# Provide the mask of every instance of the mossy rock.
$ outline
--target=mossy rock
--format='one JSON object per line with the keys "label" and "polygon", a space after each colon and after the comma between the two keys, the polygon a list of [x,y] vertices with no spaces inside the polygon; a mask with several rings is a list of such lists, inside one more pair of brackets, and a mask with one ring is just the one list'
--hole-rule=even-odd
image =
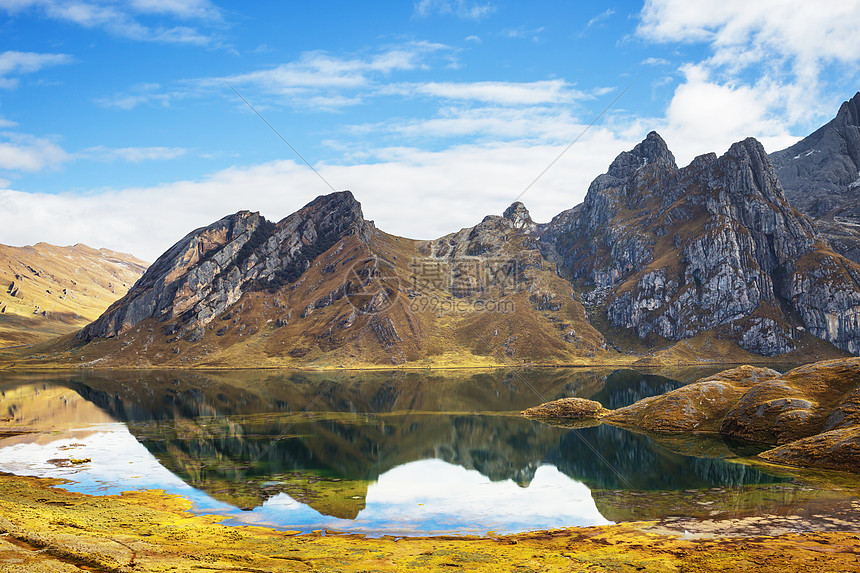
{"label": "mossy rock", "polygon": [[580,398],[569,397],[560,399],[542,404],[528,409],[522,412],[523,416],[528,418],[547,419],[564,419],[581,421],[590,420],[598,420],[611,412],[598,402],[591,400]]}

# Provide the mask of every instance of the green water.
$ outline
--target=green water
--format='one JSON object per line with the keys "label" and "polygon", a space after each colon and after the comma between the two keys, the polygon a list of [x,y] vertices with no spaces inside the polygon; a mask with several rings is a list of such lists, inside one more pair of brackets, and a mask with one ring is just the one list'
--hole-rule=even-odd
{"label": "green water", "polygon": [[[607,425],[578,429],[552,427],[519,417],[519,410],[566,395],[592,398],[613,409],[667,391],[712,373],[714,369],[667,372],[556,369],[539,371],[334,373],[320,374],[247,371],[226,373],[144,372],[17,374],[0,379],[1,408],[20,423],[54,432],[54,439],[0,438],[0,470],[21,474],[66,477],[74,482],[68,487],[91,493],[113,493],[127,489],[159,488],[190,497],[200,511],[223,513],[238,523],[257,523],[305,531],[324,528],[371,533],[482,533],[488,531],[516,531],[678,515],[733,516],[796,509],[832,492],[738,462],[738,449],[717,436],[655,439]],[[65,456],[89,457],[91,462],[74,467],[56,462]]]}

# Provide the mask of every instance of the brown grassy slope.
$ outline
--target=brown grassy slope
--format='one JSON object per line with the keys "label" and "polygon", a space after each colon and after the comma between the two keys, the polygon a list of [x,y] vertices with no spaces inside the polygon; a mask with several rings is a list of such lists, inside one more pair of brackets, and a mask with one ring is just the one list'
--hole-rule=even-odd
{"label": "brown grassy slope", "polygon": [[114,301],[121,298],[146,269],[146,263],[130,255],[114,252],[106,249],[96,250],[81,244],[67,247],[39,243],[33,246],[15,247],[0,245],[0,347],[33,343],[74,331],[95,319]]}
{"label": "brown grassy slope", "polygon": [[[401,365],[426,366],[481,366],[576,363],[613,354],[602,349],[602,335],[587,322],[582,306],[572,297],[572,289],[535,250],[525,254],[530,258],[515,289],[483,289],[459,297],[449,288],[437,288],[414,281],[415,266],[425,259],[420,242],[375,231],[367,242],[353,235],[341,239],[313,262],[297,282],[272,290],[260,287],[247,293],[208,325],[204,339],[195,343],[164,334],[165,324],[148,319],[114,339],[97,339],[86,345],[70,337],[30,350],[18,357],[17,366],[170,367],[279,367],[345,368]],[[388,301],[378,313],[357,312],[343,286],[354,278],[353,270],[374,260],[397,279]],[[524,256],[516,244],[511,244],[500,256]],[[541,295],[556,292],[548,307]]]}

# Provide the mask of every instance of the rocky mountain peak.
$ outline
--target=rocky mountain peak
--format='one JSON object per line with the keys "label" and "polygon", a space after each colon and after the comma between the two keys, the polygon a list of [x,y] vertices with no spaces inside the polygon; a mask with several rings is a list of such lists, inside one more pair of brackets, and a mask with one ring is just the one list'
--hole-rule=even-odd
{"label": "rocky mountain peak", "polygon": [[186,336],[193,342],[203,337],[203,327],[249,291],[264,289],[277,289],[298,279],[318,256],[346,237],[353,235],[366,239],[371,227],[363,218],[360,204],[348,190],[318,197],[293,214],[274,224],[257,213],[242,211],[225,217],[209,226],[195,230],[179,241],[157,260],[125,297],[113,305],[97,320],[81,331],[79,337],[87,340],[112,337],[127,331],[148,318],[171,323],[169,335]]}
{"label": "rocky mountain peak", "polygon": [[642,142],[638,144],[630,151],[623,152],[617,156],[608,169],[607,174],[612,177],[619,179],[625,179],[630,177],[639,169],[644,166],[657,164],[664,165],[677,169],[675,159],[662,137],[655,131],[651,131]]}
{"label": "rocky mountain peak", "polygon": [[355,198],[353,194],[348,190],[344,190],[331,193],[327,195],[323,195],[319,196],[302,208],[299,212],[324,209],[334,210],[347,215],[352,215],[353,220],[357,217],[363,217],[360,203]]}
{"label": "rocky mountain peak", "polygon": [[[719,158],[711,154],[701,156],[679,171],[656,132],[631,151],[620,155],[608,173],[598,177],[592,184],[581,209],[553,220],[541,237],[549,256],[559,263],[561,272],[575,283],[595,288],[583,298],[604,306],[609,324],[633,329],[643,340],[653,335],[672,340],[690,339],[705,331],[723,327],[744,349],[769,356],[794,350],[797,325],[843,349],[854,352],[859,291],[855,280],[817,243],[811,222],[789,206],[772,164],[762,145],[752,137],[736,143]],[[810,284],[835,286],[811,294]],[[642,159],[647,157],[657,160],[650,165]]]}
{"label": "rocky mountain peak", "polygon": [[835,122],[841,125],[847,125],[856,126],[860,125],[860,92],[857,92],[852,98],[841,105],[835,119]]}
{"label": "rocky mountain peak", "polygon": [[787,203],[782,187],[776,174],[772,163],[762,144],[754,138],[750,137],[731,146],[722,159],[736,163],[734,171],[734,181],[728,183],[725,187],[736,194],[760,196],[769,201],[778,204]]}
{"label": "rocky mountain peak", "polygon": [[516,201],[505,210],[502,216],[513,223],[515,228],[520,229],[526,229],[534,227],[534,224],[527,209],[523,203]]}
{"label": "rocky mountain peak", "polygon": [[788,200],[793,207],[816,220],[819,231],[836,251],[860,264],[860,91],[849,100],[842,104],[835,118],[799,142],[784,150],[773,153],[771,158]]}
{"label": "rocky mountain peak", "polygon": [[346,190],[319,196],[298,211],[282,220],[277,224],[279,240],[283,239],[284,233],[299,233],[302,241],[306,244],[317,240],[321,230],[325,230],[326,234],[339,236],[360,234],[365,235],[373,223],[364,220],[361,205],[350,191]]}

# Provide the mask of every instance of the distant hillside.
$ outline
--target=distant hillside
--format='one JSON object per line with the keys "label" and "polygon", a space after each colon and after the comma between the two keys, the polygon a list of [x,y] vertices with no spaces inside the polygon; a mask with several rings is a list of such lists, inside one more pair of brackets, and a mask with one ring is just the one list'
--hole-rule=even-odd
{"label": "distant hillside", "polygon": [[35,246],[15,247],[0,245],[0,348],[37,342],[77,330],[94,320],[112,303],[123,296],[145,271],[148,264],[128,254],[117,253],[106,249],[97,250],[81,244],[67,247],[61,247],[39,242]]}

